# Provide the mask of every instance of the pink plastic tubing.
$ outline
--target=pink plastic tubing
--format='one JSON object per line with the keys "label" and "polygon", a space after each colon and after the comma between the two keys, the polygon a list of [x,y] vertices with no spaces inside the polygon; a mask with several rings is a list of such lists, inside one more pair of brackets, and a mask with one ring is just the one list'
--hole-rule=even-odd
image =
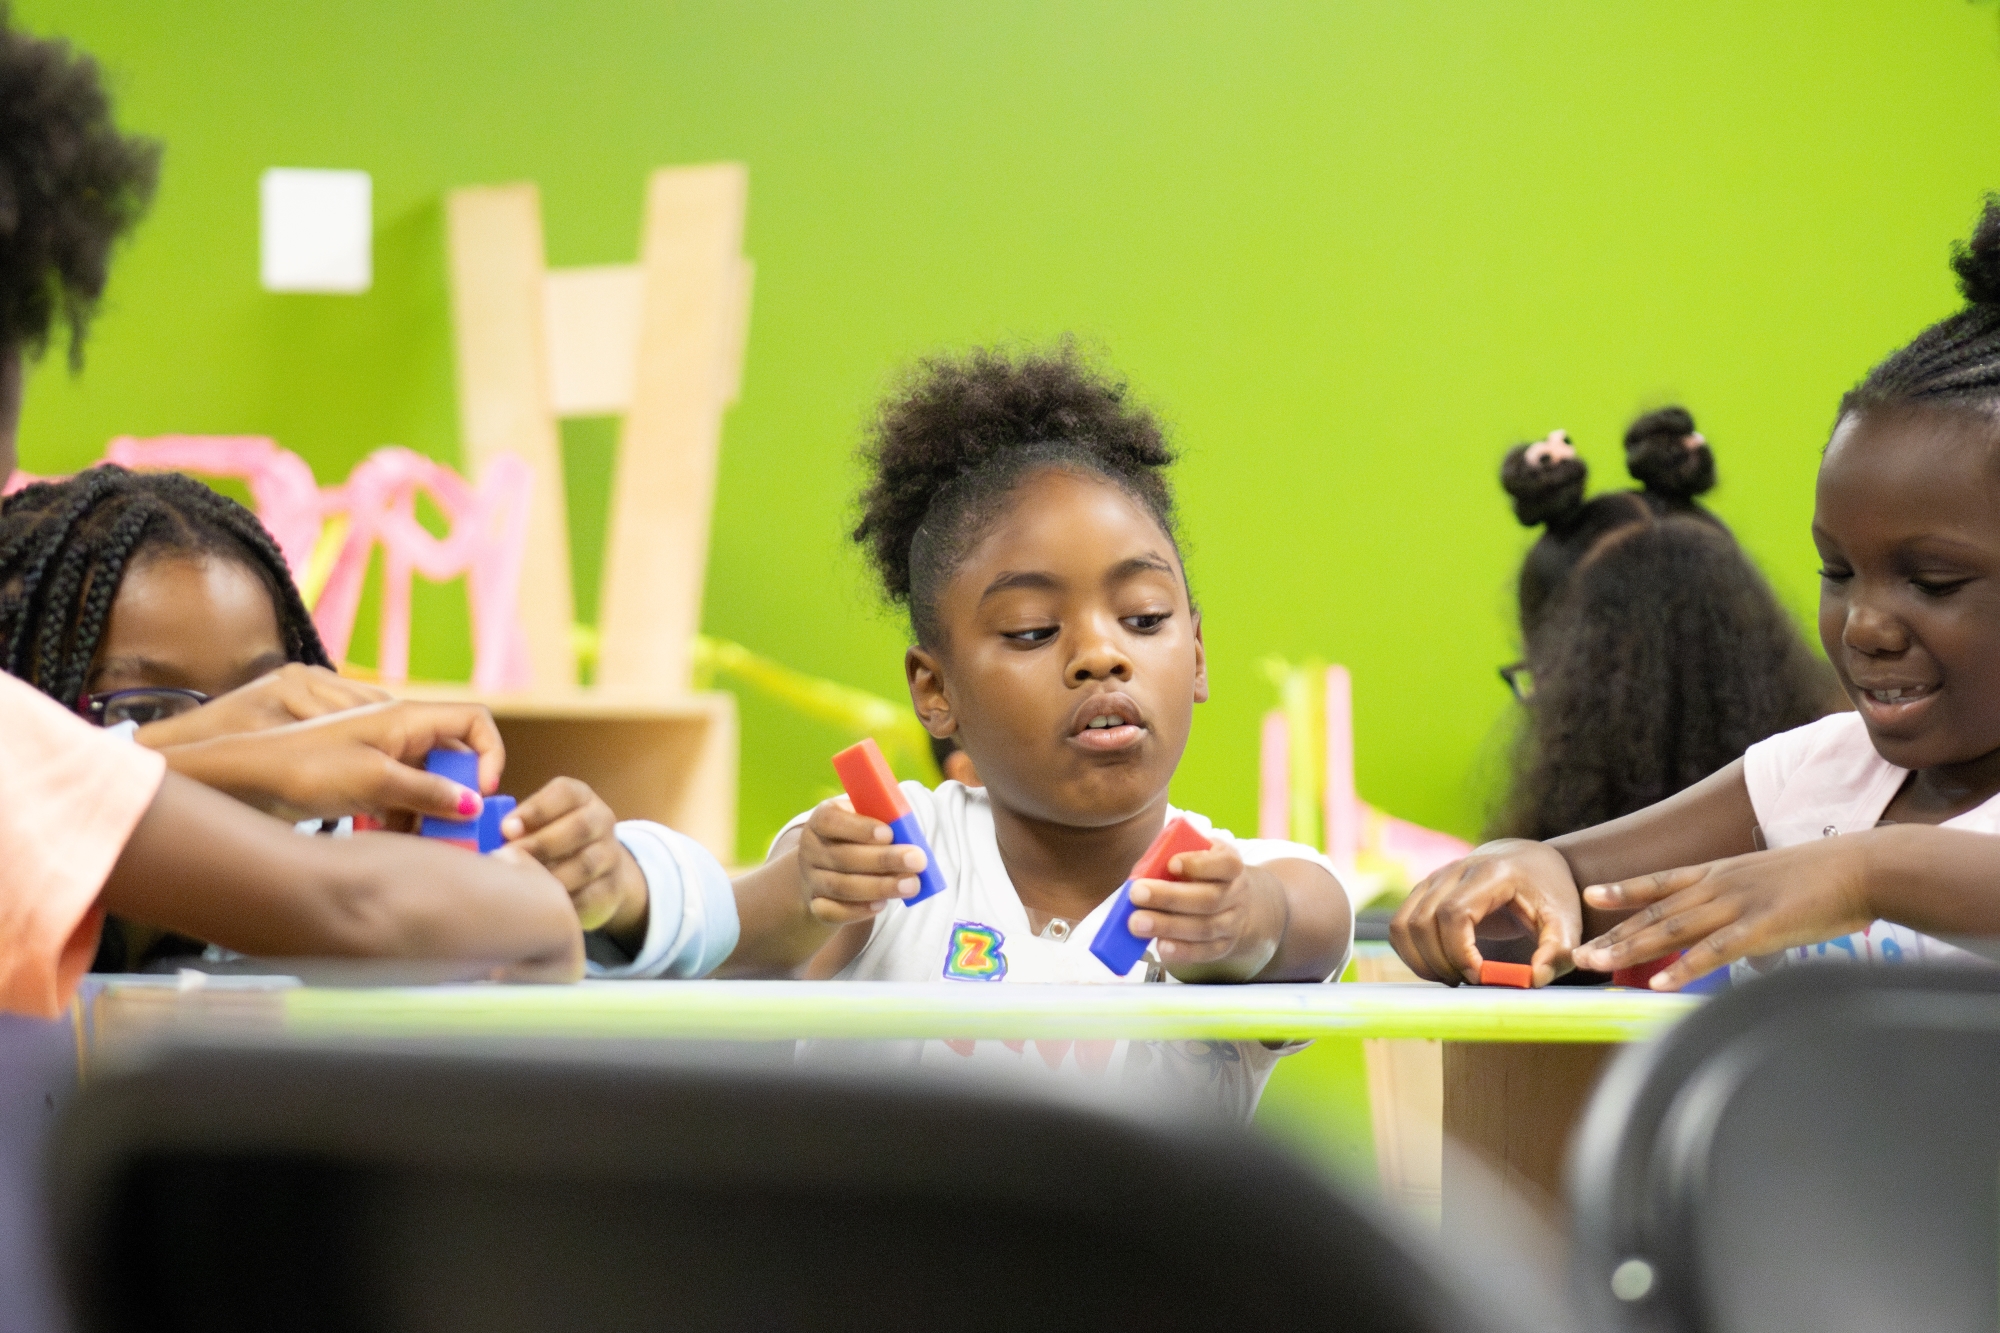
{"label": "pink plastic tubing", "polygon": [[1326,853],[1340,871],[1352,871],[1360,839],[1359,804],[1355,787],[1351,676],[1344,666],[1334,665],[1326,668],[1324,713],[1326,745],[1323,795]]}
{"label": "pink plastic tubing", "polygon": [[307,462],[267,437],[170,435],[145,439],[127,436],[114,439],[107,448],[104,461],[135,469],[169,470],[241,478],[247,482],[258,517],[273,536],[295,578],[303,574],[319,536],[324,507],[321,492]]}
{"label": "pink plastic tubing", "polygon": [[[411,579],[414,572],[436,582],[466,574],[473,621],[475,689],[516,690],[529,684],[527,645],[515,608],[523,560],[532,476],[526,464],[512,455],[496,456],[476,489],[454,471],[412,451],[392,446],[375,451],[354,469],[345,485],[322,494],[349,515],[350,527],[314,614],[329,653],[338,659],[346,653],[372,546],[379,541],[385,553],[377,670],[385,681],[407,680]],[[443,539],[432,536],[415,518],[417,492],[425,492],[451,524]]]}
{"label": "pink plastic tubing", "polygon": [[1289,740],[1286,716],[1282,710],[1274,709],[1263,715],[1260,732],[1259,838],[1283,841],[1290,837]]}
{"label": "pink plastic tubing", "polygon": [[[307,568],[327,516],[346,512],[348,532],[313,614],[329,655],[338,662],[346,657],[372,547],[379,541],[385,554],[378,656],[378,674],[392,683],[407,680],[411,578],[415,572],[437,582],[466,574],[473,621],[475,689],[523,689],[529,682],[527,647],[515,606],[524,555],[532,475],[524,462],[505,453],[495,458],[476,489],[452,470],[407,449],[385,446],[359,463],[343,486],[320,489],[303,459],[263,437],[168,436],[113,440],[106,460],[135,468],[161,468],[245,478],[259,514],[297,578]],[[415,519],[417,492],[425,492],[450,523],[446,536],[437,539]]]}

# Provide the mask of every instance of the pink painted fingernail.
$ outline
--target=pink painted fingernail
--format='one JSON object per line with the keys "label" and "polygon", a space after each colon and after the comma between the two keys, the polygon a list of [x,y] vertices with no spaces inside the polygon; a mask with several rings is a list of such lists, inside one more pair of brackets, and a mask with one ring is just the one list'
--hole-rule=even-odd
{"label": "pink painted fingernail", "polygon": [[457,813],[463,817],[469,817],[475,815],[481,807],[480,798],[470,790],[462,790],[457,805]]}

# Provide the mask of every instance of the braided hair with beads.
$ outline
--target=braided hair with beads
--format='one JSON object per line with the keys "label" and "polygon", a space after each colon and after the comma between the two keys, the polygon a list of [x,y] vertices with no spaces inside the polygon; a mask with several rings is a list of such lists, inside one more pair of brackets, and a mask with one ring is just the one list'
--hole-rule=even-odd
{"label": "braided hair with beads", "polygon": [[276,543],[252,512],[191,477],[176,473],[136,472],[106,464],[61,481],[32,484],[0,504],[0,667],[73,709],[84,692],[123,576],[141,560],[163,552],[211,555],[240,564],[259,576],[271,594],[287,656],[293,662],[332,666]]}
{"label": "braided hair with beads", "polygon": [[1969,242],[1954,245],[1952,264],[1968,307],[1931,327],[1876,366],[1864,381],[1842,399],[1839,416],[1878,407],[1915,404],[1992,410],[2000,405],[2000,195],[1989,195]]}
{"label": "braided hair with beads", "polygon": [[1070,341],[1049,348],[1013,353],[990,349],[920,361],[879,410],[861,457],[872,479],[860,498],[861,518],[851,536],[864,546],[890,600],[906,605],[919,642],[936,647],[940,632],[935,613],[937,596],[1028,475],[1051,467],[1087,473],[1118,486],[1148,511],[1179,551],[1173,496],[1163,472],[1176,458],[1155,415],[1130,400],[1126,385],[1088,364]]}

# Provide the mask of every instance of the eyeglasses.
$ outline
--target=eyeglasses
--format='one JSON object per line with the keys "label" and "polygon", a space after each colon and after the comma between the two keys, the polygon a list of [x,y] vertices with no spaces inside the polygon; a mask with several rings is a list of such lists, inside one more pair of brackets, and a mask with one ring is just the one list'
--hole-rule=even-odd
{"label": "eyeglasses", "polygon": [[1498,667],[1498,673],[1519,702],[1526,702],[1533,694],[1533,674],[1525,660]]}
{"label": "eyeglasses", "polygon": [[208,702],[210,697],[198,691],[169,688],[138,688],[86,695],[79,699],[76,711],[94,724],[103,727],[115,726],[129,721],[142,725],[188,713]]}

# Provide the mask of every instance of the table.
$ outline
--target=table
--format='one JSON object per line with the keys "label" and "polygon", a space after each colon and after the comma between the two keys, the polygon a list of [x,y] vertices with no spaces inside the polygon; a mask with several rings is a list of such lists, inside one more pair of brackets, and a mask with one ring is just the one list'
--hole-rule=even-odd
{"label": "table", "polygon": [[[1560,1170],[1569,1134],[1604,1060],[1617,1045],[1657,1033],[1690,1011],[1697,998],[1567,987],[1533,992],[1384,983],[1242,986],[993,986],[893,983],[773,982],[591,982],[559,987],[470,985],[358,988],[305,987],[287,978],[184,977],[92,978],[79,1002],[79,1067],[153,1034],[181,1031],[248,1030],[308,1037],[787,1041],[798,1039],[1176,1040],[1358,1038],[1393,1049],[1407,1043],[1439,1043],[1442,1050],[1441,1128],[1445,1137],[1471,1149],[1539,1209],[1560,1196]],[[1458,1190],[1452,1163],[1442,1165],[1441,1205],[1448,1225]],[[1377,1105],[1378,1158],[1384,1141],[1384,1106]],[[1372,1077],[1371,1093],[1379,1104],[1390,1094]]]}

